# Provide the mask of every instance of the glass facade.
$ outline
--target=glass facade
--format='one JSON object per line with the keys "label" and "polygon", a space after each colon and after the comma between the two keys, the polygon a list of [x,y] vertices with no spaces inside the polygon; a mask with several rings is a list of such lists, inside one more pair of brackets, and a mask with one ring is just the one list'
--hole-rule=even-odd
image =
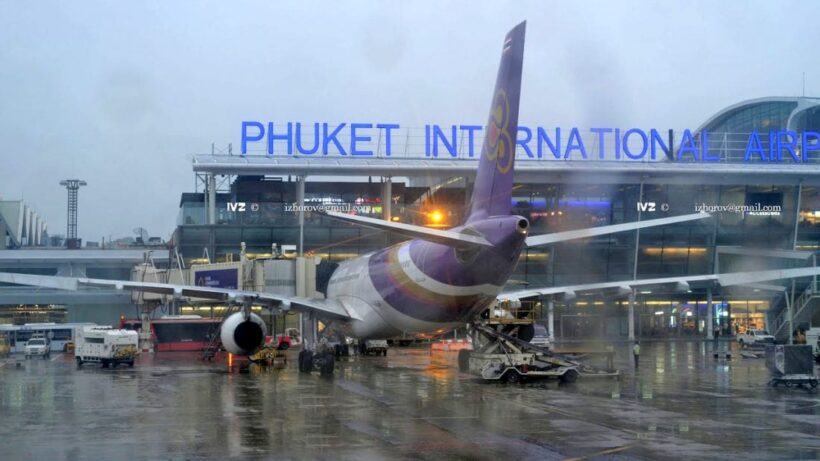
{"label": "glass facade", "polygon": [[[524,250],[510,283],[515,286],[555,286],[642,279],[805,266],[805,261],[718,255],[720,247],[740,247],[747,249],[820,251],[820,193],[816,178],[780,180],[776,173],[748,182],[743,178],[725,182],[713,176],[705,181],[695,172],[682,171],[675,181],[665,181],[662,176],[628,180],[611,175],[604,181],[585,181],[577,176],[546,171],[543,178],[514,185],[511,212],[529,218],[533,235],[688,214],[698,211],[712,211],[714,218],[615,234]],[[184,194],[174,243],[187,261],[203,257],[205,248],[213,260],[237,259],[241,242],[245,242],[249,254],[270,252],[271,243],[293,245],[299,242],[298,214],[289,208],[296,200],[296,183],[290,179],[240,175],[216,199],[216,224],[208,225],[204,194]],[[820,100],[805,98],[767,98],[732,107],[714,117],[693,135],[697,146],[706,141],[710,155],[719,155],[724,168],[726,163],[743,162],[751,131],[758,130],[762,146],[769,147],[771,130],[820,131]],[[446,228],[460,223],[466,210],[467,196],[463,181],[451,178],[434,187],[411,187],[394,178],[391,217],[402,222]],[[705,289],[701,285],[686,293],[640,293],[635,328],[643,335],[674,335],[703,334],[706,317]],[[304,251],[337,262],[373,251],[402,239],[387,234],[307,214],[304,232]],[[556,332],[563,327],[567,336],[590,334],[622,337],[627,329],[623,300],[601,298],[557,304]],[[356,213],[380,218],[385,210],[379,182],[306,182],[305,204],[341,205],[355,208]],[[771,295],[717,290],[715,294],[715,324],[727,334],[753,326],[762,326],[764,313],[783,304],[784,300]],[[244,211],[229,208],[229,203],[244,202]],[[639,208],[641,203],[653,203],[655,211]],[[820,163],[816,152],[806,162]]]}
{"label": "glass facade", "polygon": [[[784,144],[795,141],[795,156],[800,157],[802,149],[802,140],[799,136],[792,140],[785,136],[779,139],[773,132],[789,130],[799,133],[807,131],[820,132],[820,101],[808,98],[775,98],[765,100],[753,101],[725,111],[709,122],[695,134],[695,143],[699,150],[703,141],[702,132],[708,132],[706,140],[709,155],[719,157],[721,161],[734,162],[744,162],[751,133],[756,130],[759,137],[760,145],[768,156],[771,145],[776,145],[780,140]],[[812,163],[820,163],[818,156],[809,156],[805,161]],[[781,149],[780,154],[785,159],[792,158],[785,149]],[[759,154],[754,154],[754,160],[760,160]],[[811,106],[801,107],[800,102]],[[685,160],[695,160],[684,156]]]}
{"label": "glass facade", "polygon": [[[778,207],[780,212],[764,215],[741,211],[715,213],[715,218],[641,230],[638,236],[632,231],[524,250],[510,283],[529,287],[554,286],[649,278],[707,274],[715,271],[717,250],[721,246],[738,246],[750,249],[818,250],[820,239],[820,197],[816,186],[711,185],[685,184],[516,184],[512,211],[530,219],[532,235],[693,213],[699,205],[753,205],[759,202]],[[278,182],[283,202],[251,202],[255,197],[245,197],[246,211],[228,212],[229,194],[220,195],[216,225],[203,224],[204,203],[183,200],[179,216],[201,216],[193,221],[182,219],[173,241],[188,263],[203,256],[205,248],[213,260],[237,260],[241,241],[250,255],[270,253],[271,244],[294,245],[299,239],[298,214],[288,209],[295,197],[296,182]],[[636,331],[642,336],[670,336],[704,335],[707,316],[704,289],[696,287],[689,293],[640,293],[636,315]],[[303,238],[306,252],[337,262],[371,252],[404,239],[381,232],[332,220],[307,213]],[[566,338],[587,335],[624,336],[628,330],[624,300],[596,298],[557,304],[555,332],[563,331]],[[402,221],[428,225],[429,210],[442,210],[445,226],[459,223],[465,211],[465,190],[460,187],[439,188],[435,193],[394,183],[392,214]],[[715,324],[727,334],[763,323],[763,315],[773,303],[783,302],[766,294],[715,292]],[[306,202],[358,205],[372,216],[380,217],[381,198],[379,185],[364,183],[346,183],[344,192],[332,191],[332,183],[306,183]],[[717,269],[722,272],[791,267],[803,263],[757,258],[722,256]],[[660,208],[653,212],[639,212],[637,202],[653,202]],[[243,196],[240,186],[234,196]]]}

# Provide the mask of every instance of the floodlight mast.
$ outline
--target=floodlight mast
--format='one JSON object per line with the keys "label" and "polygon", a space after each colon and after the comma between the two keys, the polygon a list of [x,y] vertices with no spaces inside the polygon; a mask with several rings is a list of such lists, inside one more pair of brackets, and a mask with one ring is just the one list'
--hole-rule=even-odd
{"label": "floodlight mast", "polygon": [[60,185],[66,187],[68,193],[67,204],[67,226],[66,245],[70,248],[78,248],[79,244],[77,237],[78,198],[78,191],[81,186],[87,185],[86,181],[78,179],[68,179],[60,182]]}

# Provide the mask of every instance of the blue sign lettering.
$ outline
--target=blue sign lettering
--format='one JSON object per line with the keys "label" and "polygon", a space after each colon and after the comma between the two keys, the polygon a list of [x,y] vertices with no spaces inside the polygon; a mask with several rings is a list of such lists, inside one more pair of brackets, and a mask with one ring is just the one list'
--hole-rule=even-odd
{"label": "blue sign lettering", "polygon": [[[635,160],[642,159],[645,155],[647,151],[648,147],[648,139],[646,133],[639,129],[633,128],[625,132],[623,139],[623,149],[626,156],[630,158]],[[634,153],[630,147],[629,138],[633,134],[638,134],[640,138],[641,142],[641,149],[639,153]],[[652,158],[654,159],[654,153]]]}
{"label": "blue sign lettering", "polygon": [[305,149],[302,145],[302,132],[301,134],[302,124],[300,123],[296,123],[295,131],[296,145],[296,149],[298,153],[306,155],[311,155],[317,152],[319,148],[319,123],[314,123],[313,130],[313,146],[309,149]]}
{"label": "blue sign lettering", "polygon": [[337,137],[340,131],[344,128],[346,124],[342,123],[335,128],[332,132],[328,132],[329,127],[328,123],[323,123],[323,155],[328,155],[329,151],[328,150],[329,144],[332,142],[336,147],[340,155],[348,155],[344,149],[339,141]]}
{"label": "blue sign lettering", "polygon": [[[252,142],[256,142],[262,140],[265,133],[265,129],[263,124],[259,122],[253,121],[243,121],[242,124],[241,152],[242,155],[246,155],[247,151],[247,145],[248,141]],[[252,127],[258,130],[256,135],[250,136],[248,133],[248,129]]]}
{"label": "blue sign lettering", "polygon": [[[529,158],[535,158],[531,150],[528,145],[529,142],[532,138],[532,132],[528,127],[518,126],[518,134],[516,144],[521,146],[524,151]],[[523,134],[523,140],[522,137],[522,132]]]}
{"label": "blue sign lettering", "polygon": [[358,123],[353,123],[349,126],[351,131],[350,138],[350,149],[351,155],[358,156],[372,156],[374,151],[368,150],[358,150],[357,142],[368,143],[372,140],[370,136],[358,135],[356,131],[359,129],[367,129],[372,128],[372,124]]}
{"label": "blue sign lettering", "polygon": [[744,157],[744,161],[748,162],[753,152],[759,155],[761,161],[767,161],[761,142],[759,135],[757,130],[753,130],[749,138],[745,152]]}
{"label": "blue sign lettering", "polygon": [[391,141],[391,130],[399,129],[401,125],[395,124],[376,124],[377,129],[383,129],[385,133],[385,152],[387,156],[391,156],[391,150],[392,146]]}
{"label": "blue sign lettering", "polygon": [[[756,129],[750,133],[744,150],[740,146],[727,149],[725,140],[710,147],[710,138],[714,133],[703,130],[694,133],[688,129],[683,130],[680,140],[675,146],[671,129],[667,138],[656,129],[592,127],[587,131],[572,126],[566,139],[566,144],[562,144],[562,129],[520,125],[517,130],[515,144],[519,156],[535,160],[591,160],[640,161],[657,160],[661,152],[671,160],[681,162],[717,162],[742,156],[743,162],[781,162],[802,163],[809,162],[820,150],[820,132],[812,131],[770,130],[765,141]],[[264,149],[268,156],[279,154],[308,156],[317,154],[321,148],[321,155],[360,156],[392,156],[395,145],[394,136],[401,127],[398,123],[341,123],[335,126],[325,123],[304,124],[297,122],[274,123],[248,120],[241,122],[241,155],[245,155],[256,145],[256,152]],[[476,145],[485,128],[480,125],[449,125],[425,124],[424,129],[424,156],[438,158],[440,153],[446,157],[476,158]],[[411,147],[420,145],[409,131],[401,144],[406,154]],[[589,141],[594,147],[590,158],[586,145]]]}
{"label": "blue sign lettering", "polygon": [[267,152],[270,157],[274,152],[274,141],[279,140],[287,141],[287,155],[293,155],[293,145],[292,140],[293,128],[292,123],[288,122],[287,125],[287,132],[283,134],[274,134],[274,126],[273,122],[269,122],[268,127],[268,135]]}
{"label": "blue sign lettering", "polygon": [[466,132],[468,147],[468,155],[471,159],[475,155],[474,148],[474,133],[483,129],[480,125],[462,125],[458,128],[463,131],[461,132]]}
{"label": "blue sign lettering", "polygon": [[605,157],[605,134],[613,132],[611,128],[591,128],[590,131],[597,134],[599,143],[599,159],[603,160]]}
{"label": "blue sign lettering", "polygon": [[[803,162],[806,162],[808,158],[808,152],[816,150],[820,150],[820,133],[816,132],[804,132],[802,136],[802,158]],[[813,141],[812,141],[808,138],[813,138]]]}
{"label": "blue sign lettering", "polygon": [[587,155],[586,150],[577,127],[573,127],[571,130],[566,149],[564,156],[564,159],[569,159],[571,154],[571,150],[579,150],[583,159],[587,159]]}
{"label": "blue sign lettering", "polygon": [[684,154],[691,153],[695,161],[699,160],[698,148],[697,147],[690,129],[685,129],[678,151],[677,158],[678,162],[682,160]]}

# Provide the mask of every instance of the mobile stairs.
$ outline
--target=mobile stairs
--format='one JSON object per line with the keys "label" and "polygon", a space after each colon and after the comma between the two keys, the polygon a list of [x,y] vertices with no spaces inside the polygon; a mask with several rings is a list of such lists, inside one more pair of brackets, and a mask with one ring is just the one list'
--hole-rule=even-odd
{"label": "mobile stairs", "polygon": [[241,305],[231,304],[226,309],[221,322],[217,324],[215,322],[208,333],[208,338],[209,338],[207,346],[203,350],[202,360],[212,361],[217,353],[222,347],[221,335],[220,335],[222,326],[225,320],[233,314],[241,310]]}

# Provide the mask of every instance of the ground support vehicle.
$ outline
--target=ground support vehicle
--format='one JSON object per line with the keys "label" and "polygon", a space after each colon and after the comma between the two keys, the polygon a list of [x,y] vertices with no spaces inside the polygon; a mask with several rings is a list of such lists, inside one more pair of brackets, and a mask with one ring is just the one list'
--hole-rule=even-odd
{"label": "ground support vehicle", "polygon": [[285,350],[279,345],[275,347],[270,345],[261,348],[249,357],[250,361],[261,365],[272,366],[275,368],[285,368],[287,365],[287,356]]}
{"label": "ground support vehicle", "polygon": [[369,339],[371,340],[366,340],[360,343],[360,351],[359,351],[361,355],[380,355],[385,356],[387,355],[388,345],[387,340],[383,339]]}
{"label": "ground support vehicle", "polygon": [[814,368],[812,346],[808,345],[775,345],[767,347],[766,353],[766,365],[772,375],[768,385],[776,387],[782,384],[786,387],[802,387],[806,385],[812,388],[816,388],[818,384],[818,378],[814,374]]}
{"label": "ground support vehicle", "polygon": [[773,387],[776,387],[782,384],[786,387],[792,387],[794,386],[799,387],[808,386],[815,389],[818,385],[818,379],[816,376],[807,374],[792,374],[790,375],[784,375],[771,378],[769,385]]}
{"label": "ground support vehicle", "polygon": [[133,367],[138,349],[138,332],[131,330],[125,330],[97,326],[95,327],[85,327],[78,329],[76,336],[75,358],[78,368],[87,362],[101,363],[104,369],[111,365],[115,366],[122,363]]}
{"label": "ground support vehicle", "polygon": [[35,356],[41,356],[45,359],[49,358],[50,354],[50,341],[45,336],[39,335],[34,335],[27,342],[24,349],[26,359]]}
{"label": "ground support vehicle", "polygon": [[9,356],[11,349],[10,343],[8,339],[5,335],[0,335],[0,358],[5,358]]}
{"label": "ground support vehicle", "polygon": [[554,353],[548,349],[532,345],[528,342],[497,330],[480,322],[475,322],[472,327],[482,338],[474,337],[473,344],[482,344],[476,351],[463,350],[459,352],[459,365],[461,370],[469,372],[486,380],[500,380],[512,383],[520,382],[527,379],[554,377],[566,383],[572,383],[580,376],[617,377],[620,373],[615,370],[600,370],[563,355]]}
{"label": "ground support vehicle", "polygon": [[769,344],[773,344],[775,340],[774,336],[770,335],[767,331],[763,330],[749,329],[745,333],[737,335],[737,341],[742,346],[749,346],[749,347]]}
{"label": "ground support vehicle", "polygon": [[295,347],[301,344],[301,335],[298,329],[294,328],[287,328],[284,333],[276,335],[275,342],[276,347],[281,350],[286,350],[290,348]]}

